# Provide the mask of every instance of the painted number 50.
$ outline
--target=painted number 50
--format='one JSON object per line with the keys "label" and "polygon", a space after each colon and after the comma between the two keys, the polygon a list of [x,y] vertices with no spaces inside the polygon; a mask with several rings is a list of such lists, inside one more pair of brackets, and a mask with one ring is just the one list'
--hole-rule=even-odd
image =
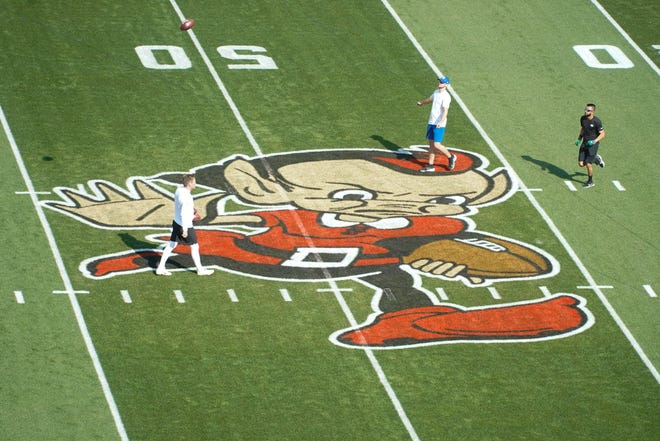
{"label": "painted number 50", "polygon": [[[141,46],[137,46],[135,50],[143,66],[150,69],[188,69],[192,67],[192,63],[182,47],[165,45],[145,45]],[[265,48],[259,46],[243,45],[231,45],[227,46],[220,46],[216,49],[222,58],[239,61],[240,63],[228,64],[226,68],[233,69],[279,69],[273,59],[263,53],[267,52]]]}

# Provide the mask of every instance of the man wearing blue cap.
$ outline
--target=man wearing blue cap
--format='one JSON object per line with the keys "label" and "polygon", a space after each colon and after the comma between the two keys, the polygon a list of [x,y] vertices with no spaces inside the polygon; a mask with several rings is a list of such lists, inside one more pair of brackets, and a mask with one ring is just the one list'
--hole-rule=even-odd
{"label": "man wearing blue cap", "polygon": [[428,123],[426,137],[429,142],[429,164],[419,171],[424,173],[435,171],[434,163],[436,153],[441,153],[448,158],[448,164],[447,169],[451,170],[455,167],[456,156],[451,154],[447,148],[441,144],[443,139],[447,120],[447,114],[451,101],[451,97],[447,90],[450,81],[449,77],[444,76],[439,78],[438,89],[429,97],[416,102],[418,106],[432,103],[432,106]]}

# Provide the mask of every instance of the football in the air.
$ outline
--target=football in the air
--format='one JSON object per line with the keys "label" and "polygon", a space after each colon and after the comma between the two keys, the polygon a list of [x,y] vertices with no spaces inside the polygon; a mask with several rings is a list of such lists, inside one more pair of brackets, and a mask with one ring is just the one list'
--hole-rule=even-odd
{"label": "football in the air", "polygon": [[437,261],[452,262],[459,265],[466,265],[465,274],[469,276],[490,279],[499,278],[522,277],[536,276],[548,273],[552,270],[552,264],[544,256],[533,250],[522,245],[496,238],[484,236],[475,233],[450,239],[442,239],[420,246],[407,256],[403,258],[404,263],[411,264],[415,261],[422,259]]}
{"label": "football in the air", "polygon": [[195,20],[191,18],[188,18],[182,22],[180,26],[180,30],[185,31],[189,30],[190,29],[194,26],[195,22]]}

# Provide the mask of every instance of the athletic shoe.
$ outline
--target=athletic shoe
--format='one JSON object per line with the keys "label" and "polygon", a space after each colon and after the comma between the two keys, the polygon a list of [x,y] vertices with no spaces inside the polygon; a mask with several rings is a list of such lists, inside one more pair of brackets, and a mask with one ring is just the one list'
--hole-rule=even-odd
{"label": "athletic shoe", "polygon": [[586,182],[583,186],[583,188],[590,188],[595,186],[595,184],[591,181]]}
{"label": "athletic shoe", "polygon": [[172,274],[172,273],[165,269],[160,269],[160,268],[156,270],[156,274],[162,276],[171,276]]}
{"label": "athletic shoe", "polygon": [[205,276],[210,275],[214,273],[214,270],[206,269],[207,268],[202,268],[197,270],[197,274],[201,276]]}
{"label": "athletic shoe", "polygon": [[596,164],[602,168],[606,167],[605,166],[605,163],[601,156],[600,155],[596,155],[595,160]]}
{"label": "athletic shoe", "polygon": [[435,172],[435,167],[431,165],[428,165],[420,170],[421,173],[434,172]]}
{"label": "athletic shoe", "polygon": [[456,155],[454,155],[452,154],[449,159],[448,170],[450,170],[450,171],[454,169],[456,161]]}

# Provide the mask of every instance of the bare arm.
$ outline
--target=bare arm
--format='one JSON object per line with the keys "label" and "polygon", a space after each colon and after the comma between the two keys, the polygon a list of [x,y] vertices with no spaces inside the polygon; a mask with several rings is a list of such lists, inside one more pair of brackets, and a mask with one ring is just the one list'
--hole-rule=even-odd
{"label": "bare arm", "polygon": [[422,100],[417,101],[417,105],[420,106],[431,103],[433,101],[432,98],[428,97]]}

